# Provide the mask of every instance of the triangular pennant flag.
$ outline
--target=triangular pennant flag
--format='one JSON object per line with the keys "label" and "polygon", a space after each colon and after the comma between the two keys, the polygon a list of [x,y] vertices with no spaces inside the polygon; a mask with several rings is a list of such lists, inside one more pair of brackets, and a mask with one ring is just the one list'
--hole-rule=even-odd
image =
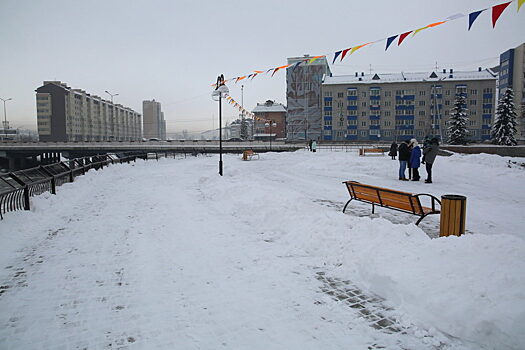
{"label": "triangular pennant flag", "polygon": [[419,32],[423,30],[428,28],[428,26],[426,26],[415,30],[413,33],[412,37],[413,37]]}
{"label": "triangular pennant flag", "polygon": [[280,69],[280,67],[276,67],[278,68],[275,68],[273,73],[272,73],[271,77],[273,77],[276,72]]}
{"label": "triangular pennant flag", "polygon": [[412,33],[412,31],[410,31],[405,33],[404,33],[399,36],[398,46],[401,45],[401,44],[410,33]]}
{"label": "triangular pennant flag", "polygon": [[372,43],[369,43],[371,42],[364,44],[358,46],[351,49],[350,54],[350,55],[352,54],[359,49],[368,45]]}
{"label": "triangular pennant flag", "polygon": [[452,15],[446,18],[447,21],[455,20],[466,16],[462,13],[458,13],[453,15]]}
{"label": "triangular pennant flag", "polygon": [[266,73],[268,73],[276,68],[271,68],[267,70]]}
{"label": "triangular pennant flag", "polygon": [[434,27],[445,23],[448,21],[440,21],[442,22],[438,22],[427,25],[428,28]]}
{"label": "triangular pennant flag", "polygon": [[249,79],[253,74],[250,74],[246,77]]}
{"label": "triangular pennant flag", "polygon": [[284,65],[277,68],[282,69],[283,69],[288,67],[292,65],[290,64],[286,64],[288,65]]}
{"label": "triangular pennant flag", "polygon": [[300,62],[295,63],[292,69],[293,72],[303,61],[298,61]]}
{"label": "triangular pennant flag", "polygon": [[524,4],[525,0],[518,0],[518,5],[517,10],[518,12],[523,4]]}
{"label": "triangular pennant flag", "polygon": [[349,49],[346,49],[342,51],[341,60],[342,61],[349,50],[351,50],[351,48],[347,48]]}
{"label": "triangular pennant flag", "polygon": [[342,50],[335,52],[333,62],[332,64],[334,64],[336,59],[337,59],[337,57],[341,54]]}
{"label": "triangular pennant flag", "polygon": [[238,80],[238,81],[241,80],[245,79],[247,77],[245,76],[241,76],[243,77],[239,77]]}
{"label": "triangular pennant flag", "polygon": [[494,28],[498,19],[502,13],[506,8],[512,1],[509,2],[497,5],[492,7],[492,20],[493,28]]}
{"label": "triangular pennant flag", "polygon": [[468,30],[470,30],[474,22],[477,18],[484,10],[479,10],[481,11],[476,11],[469,14],[469,25]]}
{"label": "triangular pennant flag", "polygon": [[308,60],[308,64],[312,63],[318,59],[322,57],[325,57],[321,55],[322,56],[315,56],[312,58]]}
{"label": "triangular pennant flag", "polygon": [[256,74],[264,73],[264,71],[256,71],[258,70],[254,71]]}
{"label": "triangular pennant flag", "polygon": [[388,49],[391,44],[398,36],[399,35],[396,35],[389,37],[387,40],[385,51]]}
{"label": "triangular pennant flag", "polygon": [[258,75],[258,73],[254,73],[251,79],[253,80],[254,77]]}

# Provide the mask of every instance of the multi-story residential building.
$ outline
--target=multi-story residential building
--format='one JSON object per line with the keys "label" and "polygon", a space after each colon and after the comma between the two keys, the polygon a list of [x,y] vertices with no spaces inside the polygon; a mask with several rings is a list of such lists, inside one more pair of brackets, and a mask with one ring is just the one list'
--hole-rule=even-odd
{"label": "multi-story residential building", "polygon": [[162,140],[166,140],[166,124],[164,118],[164,114],[161,110],[161,103],[154,100],[148,101],[149,100],[143,101],[143,122],[144,138],[148,139],[153,138],[157,138]]}
{"label": "multi-story residential building", "polygon": [[[287,70],[287,139],[292,140],[319,139],[321,135],[322,116],[321,87],[323,76],[331,74],[326,57],[319,58],[312,62],[308,63],[312,57],[306,55],[303,57],[288,58],[288,64],[292,64]],[[296,67],[296,62],[304,62]]]}
{"label": "multi-story residential building", "polygon": [[507,88],[511,88],[514,93],[514,102],[518,118],[518,133],[515,138],[525,142],[525,59],[525,42],[515,48],[508,50],[500,55],[499,88],[499,96],[501,96]]}
{"label": "multi-story residential building", "polygon": [[489,139],[495,110],[496,74],[488,69],[484,70],[480,68],[476,71],[461,72],[447,71],[420,73],[377,74],[357,74],[349,76],[325,76],[322,87],[323,95],[323,140],[393,141],[414,138],[422,139],[426,136],[435,135],[447,141],[447,126],[456,95],[465,95],[469,119],[468,127],[471,141],[480,141]]}
{"label": "multi-story residential building", "polygon": [[286,129],[287,111],[285,105],[268,100],[264,103],[258,103],[256,107],[251,111],[255,114],[254,135],[254,139],[265,140],[285,139],[286,135]]}
{"label": "multi-story residential building", "polygon": [[141,115],[131,109],[118,104],[114,104],[95,95],[91,95],[80,89],[72,89],[62,82],[58,81],[44,81],[42,86],[36,90],[38,132],[40,141],[60,141],[64,142],[73,141],[122,141],[141,140]]}

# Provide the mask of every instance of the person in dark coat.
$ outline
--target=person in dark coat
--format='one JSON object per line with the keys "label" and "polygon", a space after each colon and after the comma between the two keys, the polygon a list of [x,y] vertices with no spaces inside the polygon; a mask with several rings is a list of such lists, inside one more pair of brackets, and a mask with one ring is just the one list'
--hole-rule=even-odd
{"label": "person in dark coat", "polygon": [[426,167],[427,177],[427,178],[424,183],[432,183],[432,167],[439,150],[439,142],[437,138],[432,138],[427,146],[423,148],[424,159],[422,163],[424,163]]}
{"label": "person in dark coat", "polygon": [[416,139],[412,139],[410,143],[412,147],[410,155],[409,163],[409,167],[413,170],[412,171],[413,176],[412,181],[419,181],[420,178],[419,171],[421,155],[421,150],[418,143]]}
{"label": "person in dark coat", "polygon": [[405,170],[407,166],[407,164],[410,158],[410,152],[408,147],[409,141],[405,140],[400,144],[398,149],[399,155],[399,180],[406,181],[408,180],[405,176]]}
{"label": "person in dark coat", "polygon": [[394,141],[391,145],[389,155],[390,155],[392,160],[395,160],[397,155],[398,147],[397,143]]}

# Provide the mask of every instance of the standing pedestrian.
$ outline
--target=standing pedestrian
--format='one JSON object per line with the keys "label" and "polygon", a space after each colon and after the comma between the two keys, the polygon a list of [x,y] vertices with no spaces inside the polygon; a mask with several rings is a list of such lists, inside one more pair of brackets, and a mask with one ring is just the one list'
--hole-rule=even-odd
{"label": "standing pedestrian", "polygon": [[312,147],[312,152],[316,152],[317,144],[317,143],[314,139],[312,142],[311,149]]}
{"label": "standing pedestrian", "polygon": [[430,141],[429,145],[423,148],[424,159],[422,163],[424,163],[426,167],[427,177],[427,178],[424,183],[432,183],[432,167],[439,150],[439,142],[437,138],[432,138]]}
{"label": "standing pedestrian", "polygon": [[398,150],[399,152],[399,180],[406,181],[408,180],[405,176],[405,170],[407,166],[407,164],[410,158],[410,152],[408,146],[409,142],[406,140],[400,143]]}
{"label": "standing pedestrian", "polygon": [[312,151],[312,142],[311,138],[308,142],[308,147],[309,151]]}
{"label": "standing pedestrian", "polygon": [[389,155],[390,155],[392,160],[395,160],[397,155],[398,150],[398,146],[396,142],[394,141],[391,145]]}
{"label": "standing pedestrian", "polygon": [[419,181],[420,177],[419,172],[421,154],[421,150],[418,143],[416,139],[414,139],[416,138],[412,139],[410,143],[412,147],[410,154],[409,166],[412,170],[412,174],[413,176],[412,181]]}

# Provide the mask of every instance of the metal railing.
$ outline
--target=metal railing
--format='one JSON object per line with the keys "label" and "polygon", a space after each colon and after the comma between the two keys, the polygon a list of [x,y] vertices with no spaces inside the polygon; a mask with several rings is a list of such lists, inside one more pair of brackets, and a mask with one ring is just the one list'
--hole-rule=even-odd
{"label": "metal railing", "polygon": [[68,182],[73,182],[75,177],[83,175],[91,169],[99,170],[110,164],[129,162],[134,161],[138,158],[147,159],[147,153],[123,153],[111,155],[107,154],[77,158],[69,160],[65,162],[60,162],[17,171],[0,176],[0,219],[3,219],[3,214],[18,210],[30,210],[30,197],[49,192],[56,195],[56,187]]}

